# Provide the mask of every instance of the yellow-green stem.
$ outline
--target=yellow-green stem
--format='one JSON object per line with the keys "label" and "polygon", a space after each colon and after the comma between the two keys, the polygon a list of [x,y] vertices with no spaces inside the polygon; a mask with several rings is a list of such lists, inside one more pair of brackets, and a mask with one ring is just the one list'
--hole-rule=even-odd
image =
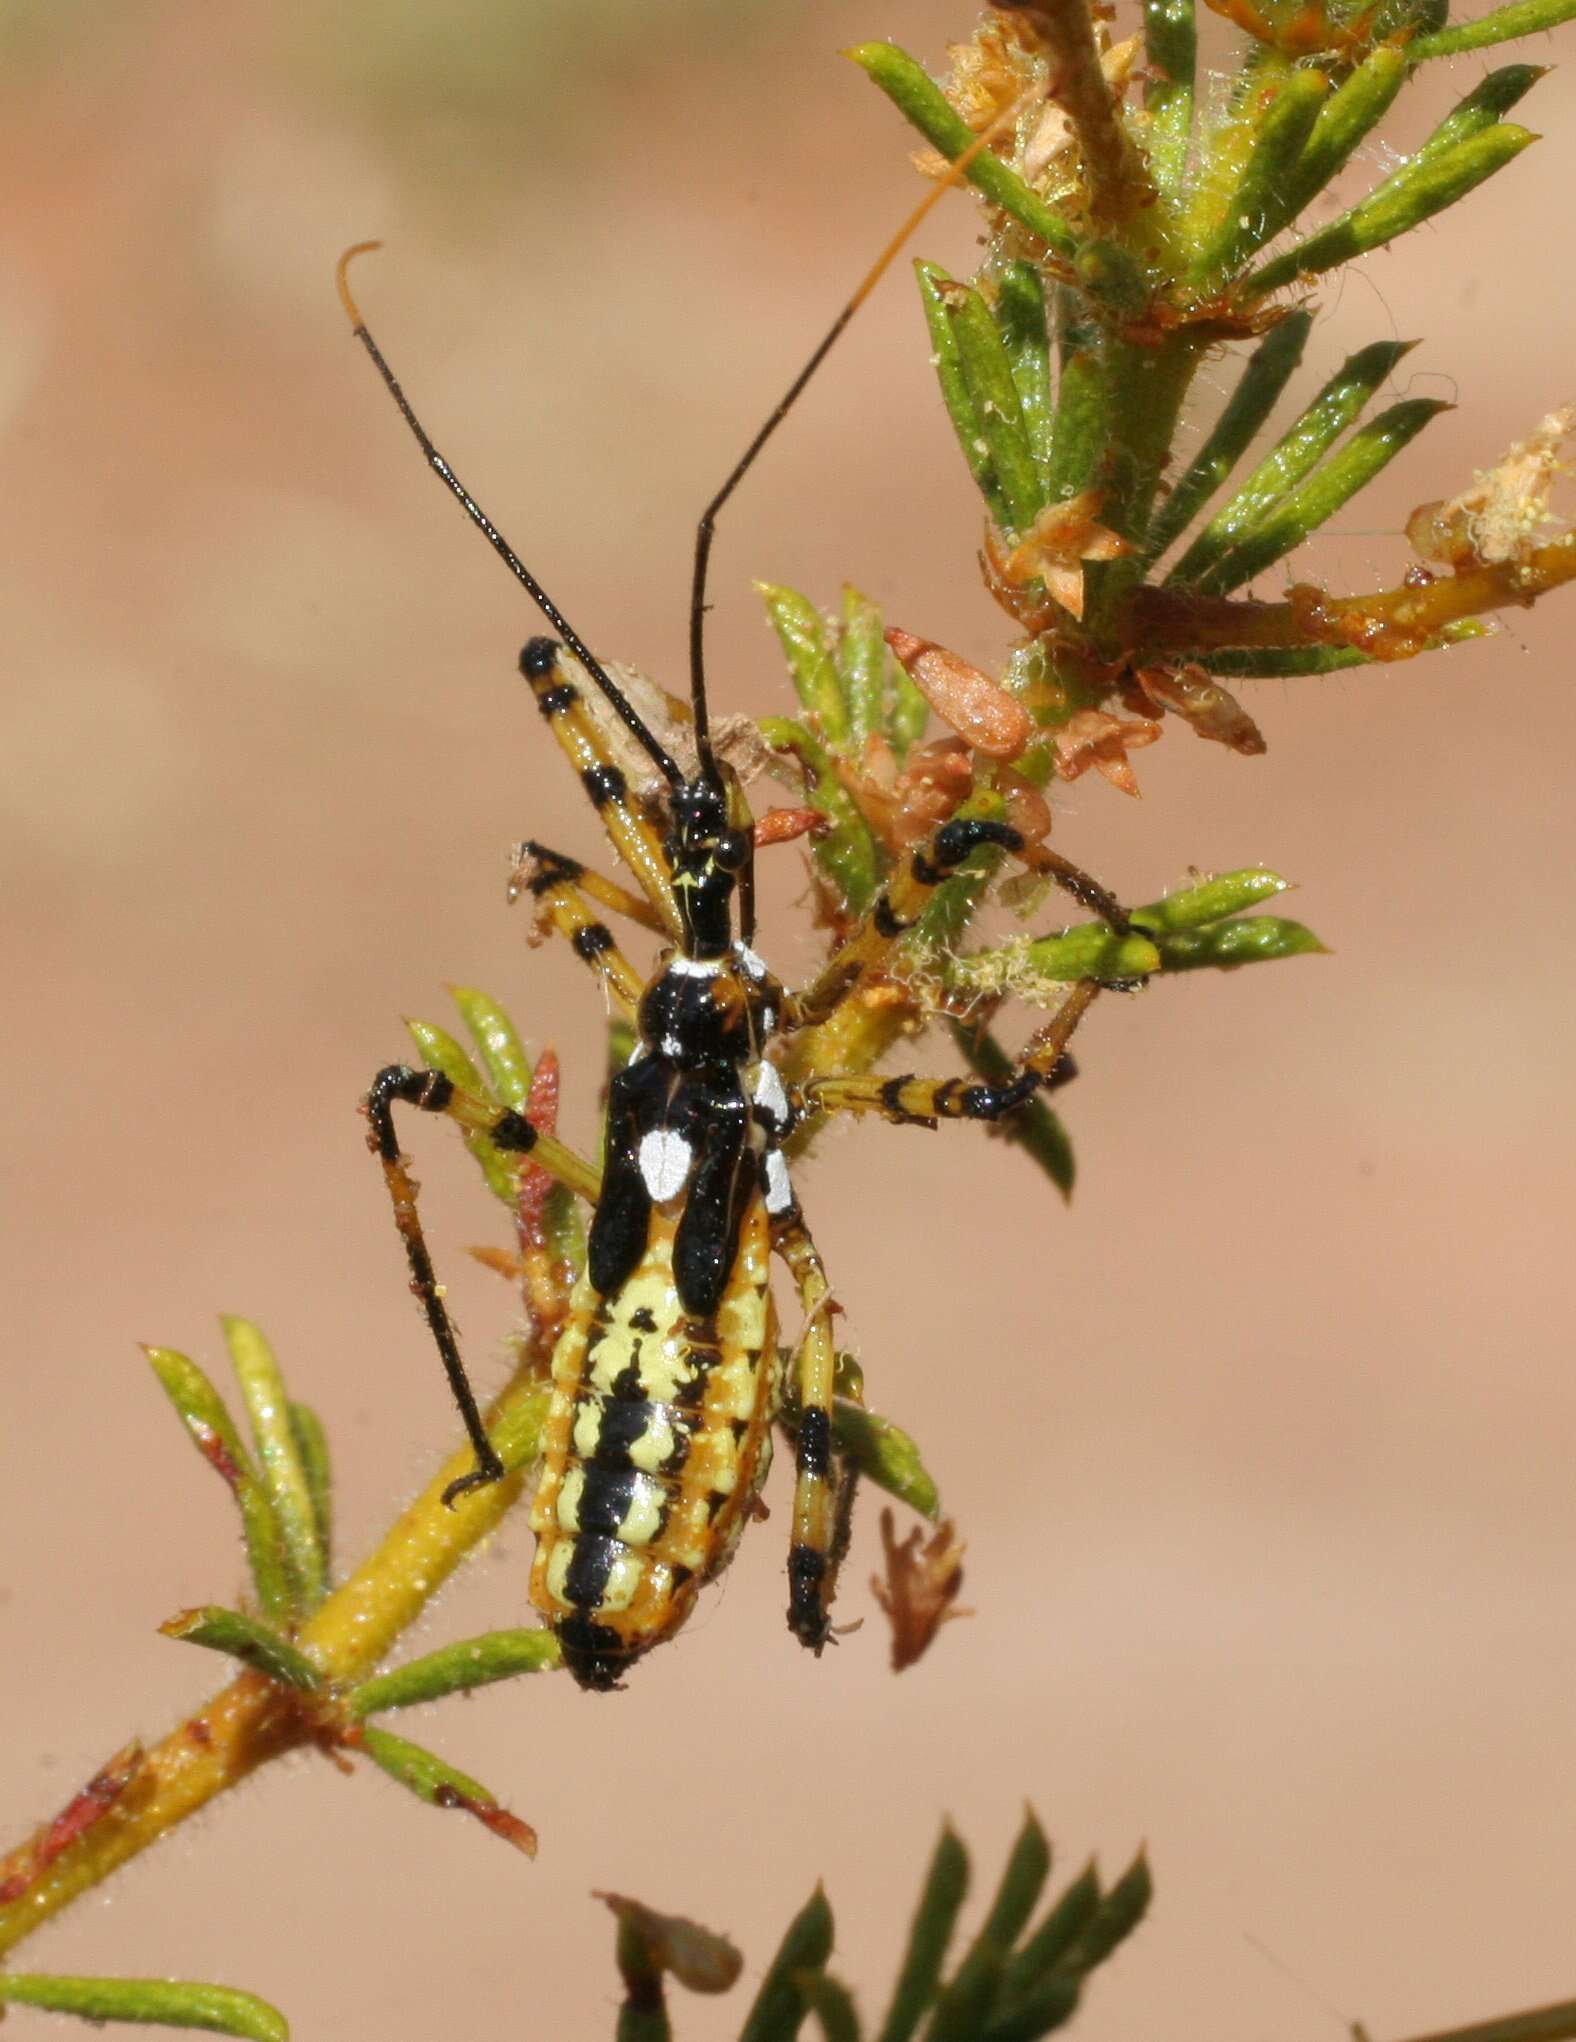
{"label": "yellow-green stem", "polygon": [[1530,606],[1541,594],[1576,578],[1576,533],[1568,533],[1516,560],[1466,569],[1425,583],[1343,597],[1326,596],[1314,588],[1295,589],[1290,600],[1274,603],[1197,596],[1151,586],[1133,591],[1117,627],[1135,654],[1200,653],[1223,648],[1298,648],[1317,645],[1352,645],[1384,661],[1411,657],[1429,648],[1448,625],[1510,605]]}
{"label": "yellow-green stem", "polygon": [[[0,1957],[108,1875],[263,1764],[313,1739],[312,1721],[293,1696],[255,1674],[246,1672],[147,1751],[130,1784],[101,1817],[44,1869],[19,1898],[0,1908]],[[445,1487],[474,1464],[468,1447],[450,1458],[386,1534],[370,1557],[315,1613],[296,1640],[332,1683],[350,1683],[373,1670],[463,1559],[493,1530],[520,1492],[522,1473],[468,1496],[451,1512],[441,1502]],[[517,1464],[534,1458],[533,1428],[539,1430],[546,1394],[540,1378],[521,1374],[500,1398],[493,1420],[509,1426]],[[32,1839],[0,1862],[0,1880],[26,1863]]]}

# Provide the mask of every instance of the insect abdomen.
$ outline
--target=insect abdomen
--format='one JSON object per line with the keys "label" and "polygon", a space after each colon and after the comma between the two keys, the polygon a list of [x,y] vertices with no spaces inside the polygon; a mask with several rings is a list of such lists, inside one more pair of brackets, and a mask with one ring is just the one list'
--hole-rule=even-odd
{"label": "insect abdomen", "polygon": [[569,1670],[586,1687],[614,1687],[633,1659],[682,1625],[699,1588],[725,1566],[767,1471],[777,1386],[775,1335],[768,1284],[768,1220],[757,1196],[745,1212],[737,1251],[716,1314],[705,1320],[688,1319],[679,1303],[673,1268],[674,1220],[657,1212],[640,1263],[612,1297],[603,1297],[582,1277],[553,1361],[553,1395],[545,1430],[543,1468],[531,1515],[538,1542],[531,1580],[531,1600],[559,1633]]}

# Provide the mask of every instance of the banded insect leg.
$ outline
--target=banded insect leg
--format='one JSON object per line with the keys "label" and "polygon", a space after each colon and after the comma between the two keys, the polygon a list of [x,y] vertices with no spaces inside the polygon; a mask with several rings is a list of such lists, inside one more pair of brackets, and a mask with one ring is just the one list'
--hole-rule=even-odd
{"label": "banded insect leg", "polygon": [[634,1014],[646,981],[624,955],[609,928],[594,912],[592,899],[639,921],[643,926],[663,932],[661,919],[643,898],[591,871],[565,855],[529,841],[519,846],[510,891],[512,899],[528,892],[538,903],[540,929],[564,936],[578,956],[598,975],[629,1016]]}
{"label": "banded insect leg", "polygon": [[851,1460],[834,1466],[831,1419],[835,1382],[835,1351],[831,1327],[832,1297],[822,1260],[795,1206],[773,1219],[773,1247],[792,1273],[806,1325],[790,1367],[799,1401],[795,1486],[788,1567],[790,1586],[788,1626],[800,1642],[819,1654],[831,1633],[829,1610],[835,1595],[838,1570],[847,1549],[856,1470]]}
{"label": "banded insect leg", "polygon": [[683,931],[672,889],[670,866],[659,831],[630,792],[627,779],[587,709],[565,649],[552,638],[541,636],[528,641],[518,662],[554,738],[576,772],[611,842],[634,876],[655,917],[655,924],[677,940]]}
{"label": "banded insect leg", "polygon": [[1020,833],[1007,824],[980,819],[956,818],[939,826],[925,842],[908,853],[854,930],[812,982],[789,1002],[785,1021],[794,1028],[821,1024],[870,971],[886,964],[900,938],[915,922],[939,884],[957,870],[975,850],[988,845],[1023,854],[1034,869],[1041,870],[1122,935],[1131,929],[1124,910],[1099,882],[1044,847],[1026,847]]}
{"label": "banded insect leg", "polygon": [[600,1172],[552,1136],[540,1135],[523,1113],[498,1107],[457,1087],[441,1073],[394,1064],[377,1073],[364,1104],[369,1124],[368,1144],[379,1158],[410,1269],[412,1290],[419,1299],[477,1461],[475,1470],[450,1485],[443,1500],[451,1506],[460,1494],[501,1479],[507,1471],[488,1438],[435,1273],[419,1217],[416,1188],[397,1140],[392,1111],[397,1103],[448,1116],[467,1131],[483,1133],[501,1150],[525,1156],[580,1195],[595,1202],[600,1189]]}
{"label": "banded insect leg", "polygon": [[799,1090],[807,1113],[879,1113],[893,1123],[934,1127],[943,1119],[997,1120],[1025,1105],[1037,1092],[1053,1089],[1074,1075],[1066,1045],[1101,988],[1096,980],[1076,982],[1053,1019],[1032,1037],[1017,1060],[1015,1076],[1000,1084],[954,1076],[940,1079],[911,1075],[810,1079]]}

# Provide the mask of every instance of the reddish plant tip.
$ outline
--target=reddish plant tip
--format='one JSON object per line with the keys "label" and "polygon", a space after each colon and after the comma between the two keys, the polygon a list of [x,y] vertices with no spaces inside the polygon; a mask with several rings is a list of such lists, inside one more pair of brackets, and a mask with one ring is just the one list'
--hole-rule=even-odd
{"label": "reddish plant tip", "polygon": [[496,1803],[467,1796],[453,1788],[440,1787],[435,1797],[438,1805],[461,1810],[471,1815],[494,1834],[530,1858],[535,1858],[538,1846],[537,1834],[530,1825]]}
{"label": "reddish plant tip", "polygon": [[232,1488],[237,1488],[242,1480],[242,1471],[232,1456],[224,1441],[213,1428],[199,1421],[193,1421],[190,1429],[200,1452]]}

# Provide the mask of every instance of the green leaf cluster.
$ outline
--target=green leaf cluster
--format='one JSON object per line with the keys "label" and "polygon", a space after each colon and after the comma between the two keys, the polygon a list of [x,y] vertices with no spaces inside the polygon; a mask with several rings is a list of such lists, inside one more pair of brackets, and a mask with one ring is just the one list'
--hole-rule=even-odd
{"label": "green leaf cluster", "polygon": [[825,619],[808,597],[790,588],[759,582],[758,587],[804,714],[799,718],[767,717],[759,725],[769,747],[795,761],[805,804],[827,819],[828,827],[812,841],[814,862],[851,913],[868,907],[885,873],[887,861],[836,770],[836,760],[859,761],[871,736],[882,736],[900,764],[929,721],[928,704],[886,647],[881,611],[851,585],[844,588],[839,615]]}
{"label": "green leaf cluster", "polygon": [[[182,1612],[161,1627],[165,1636],[221,1653],[292,1697],[316,1740],[360,1751],[383,1772],[429,1805],[464,1811],[517,1848],[534,1855],[535,1835],[480,1783],[423,1747],[370,1724],[369,1718],[561,1664],[558,1639],[545,1629],[507,1630],[457,1642],[351,1686],[336,1684],[296,1638],[332,1587],[330,1461],[324,1429],[310,1409],[292,1400],[271,1346],[251,1321],[230,1317],[221,1322],[251,1437],[248,1445],[216,1385],[195,1360],[170,1348],[148,1349],[150,1364],[190,1438],[235,1497],[250,1567],[256,1610],[207,1605]],[[108,2021],[150,2022],[260,2038],[285,2036],[284,2020],[263,2002],[225,1988],[160,1981],[17,1977],[0,1973],[0,1997]],[[529,1082],[508,1017],[480,995],[460,994],[461,1010],[473,1022],[490,1083],[524,1088]],[[494,1444],[511,1471],[535,1460],[547,1398],[546,1385],[510,1405],[493,1429]]]}
{"label": "green leaf cluster", "polygon": [[[834,1945],[834,1916],[820,1886],[790,1923],[739,2031],[739,2042],[793,2042],[811,2021],[827,2042],[945,2042],[1033,2042],[1060,2029],[1076,2011],[1088,1980],[1139,1925],[1152,1898],[1150,1874],[1143,1854],[1108,1888],[1092,1862],[1037,1915],[1051,1871],[1051,1850],[1033,1812],[1027,1814],[979,1929],[954,1956],[953,1944],[971,1880],[967,1851],[950,1827],[944,1828],[924,1880],[903,1958],[882,2021],[867,2031],[851,1992],[828,1968]],[[618,2042],[671,2042],[659,1964],[649,1954],[633,1967],[627,1959],[621,1924],[621,1967],[631,1990],[618,2027]],[[696,1989],[726,1989],[712,1980]]]}
{"label": "green leaf cluster", "polygon": [[[1087,567],[1085,614],[1035,626],[1054,650],[1146,659],[1134,590],[1173,546],[1183,548],[1164,585],[1203,596],[1225,596],[1285,561],[1394,461],[1445,405],[1434,399],[1403,399],[1358,422],[1405,349],[1382,343],[1351,357],[1203,528],[1195,521],[1238,468],[1297,366],[1312,322],[1305,308],[1276,300],[1426,224],[1513,161],[1537,137],[1506,117],[1543,73],[1533,64],[1510,63],[1477,82],[1411,155],[1321,226],[1300,223],[1376,134],[1407,83],[1430,60],[1548,29],[1576,12],[1576,0],[1528,0],[1446,29],[1443,7],[1402,0],[1366,10],[1343,0],[1299,10],[1290,0],[1266,0],[1224,93],[1199,89],[1193,0],[1147,0],[1142,104],[1114,95],[1056,9],[1024,10],[1045,42],[1007,40],[1001,61],[1026,95],[1013,129],[966,168],[993,228],[984,262],[971,282],[919,261],[919,290],[943,403],[992,525],[1019,540],[1049,507],[1094,490],[1102,522],[1133,549],[1127,557]],[[947,94],[905,50],[877,41],[849,53],[933,149],[956,161],[975,137]],[[1174,460],[1181,417],[1199,367],[1221,343],[1259,338],[1226,405],[1191,461]],[[1079,90],[1096,96],[1137,173],[1101,183],[1101,122],[1078,123]],[[1070,111],[1068,146],[1036,154],[1039,90]],[[1292,660],[1223,668],[1245,674],[1329,670]],[[1225,628],[1217,616],[1197,654],[1207,658]]]}
{"label": "green leaf cluster", "polygon": [[310,1407],[291,1398],[275,1356],[259,1328],[243,1318],[227,1317],[221,1322],[252,1441],[248,1449],[218,1389],[195,1361],[176,1350],[156,1346],[145,1350],[156,1377],[198,1451],[230,1488],[239,1514],[258,1610],[264,1623],[286,1640],[321,1604],[330,1582],[332,1554],[332,1491],[328,1444],[322,1424]]}
{"label": "green leaf cluster", "polygon": [[[534,1066],[509,1015],[492,996],[475,987],[450,986],[449,993],[472,1040],[474,1056],[450,1033],[435,1023],[410,1019],[406,1025],[425,1066],[443,1073],[457,1087],[499,1108],[525,1112],[530,1096]],[[571,1269],[578,1271],[585,1259],[584,1232],[575,1200],[566,1187],[554,1184],[546,1199],[543,1218],[549,1244]],[[512,1210],[518,1195],[521,1158],[502,1153],[482,1132],[466,1129],[463,1138],[489,1189]]]}

